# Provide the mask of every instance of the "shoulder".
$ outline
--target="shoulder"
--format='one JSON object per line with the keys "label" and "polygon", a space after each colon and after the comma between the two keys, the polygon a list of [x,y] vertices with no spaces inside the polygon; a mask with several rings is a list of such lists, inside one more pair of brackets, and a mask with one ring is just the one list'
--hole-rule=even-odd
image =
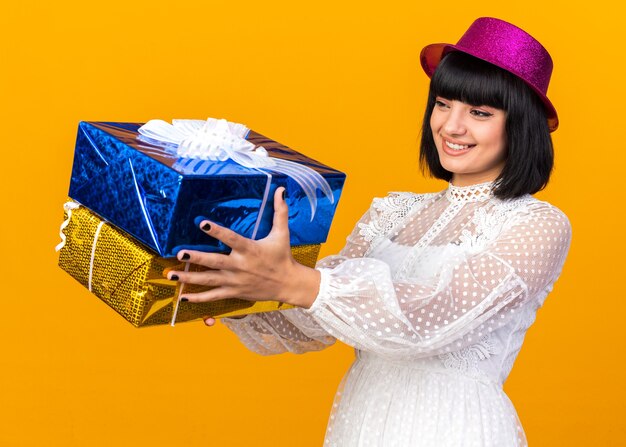
{"label": "shoulder", "polygon": [[540,200],[528,195],[520,198],[507,201],[499,201],[498,207],[509,210],[510,217],[509,222],[512,224],[526,224],[534,226],[553,228],[555,231],[571,233],[571,224],[566,214],[556,206],[545,201]]}
{"label": "shoulder", "polygon": [[377,197],[373,199],[370,209],[379,212],[391,210],[397,210],[409,208],[409,209],[416,205],[427,201],[437,194],[431,193],[425,193],[421,194],[410,192],[389,192],[385,197]]}
{"label": "shoulder", "polygon": [[403,221],[405,217],[432,199],[435,194],[418,194],[410,192],[390,192],[386,196],[374,198],[365,219],[358,226],[360,235],[366,240],[370,242],[389,233],[398,224]]}
{"label": "shoulder", "polygon": [[404,217],[414,210],[415,208],[420,207],[431,200],[436,194],[429,193],[419,194],[411,192],[389,192],[386,196],[374,198],[370,207],[370,216],[372,220],[381,219],[389,219],[396,220]]}

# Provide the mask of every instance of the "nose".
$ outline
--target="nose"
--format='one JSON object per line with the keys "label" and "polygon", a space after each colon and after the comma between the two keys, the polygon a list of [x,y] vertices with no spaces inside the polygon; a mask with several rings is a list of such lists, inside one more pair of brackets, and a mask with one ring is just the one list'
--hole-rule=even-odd
{"label": "nose", "polygon": [[443,129],[445,133],[451,136],[454,135],[464,135],[467,130],[465,125],[464,118],[462,110],[458,107],[452,106],[448,114],[445,122],[443,126]]}

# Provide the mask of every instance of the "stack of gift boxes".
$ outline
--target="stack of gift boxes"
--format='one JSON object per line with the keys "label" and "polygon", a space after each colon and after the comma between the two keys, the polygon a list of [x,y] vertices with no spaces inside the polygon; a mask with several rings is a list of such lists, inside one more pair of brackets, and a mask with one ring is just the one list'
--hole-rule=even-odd
{"label": "stack of gift boxes", "polygon": [[[257,302],[235,299],[206,303],[180,302],[181,284],[165,279],[167,270],[199,269],[201,267],[180,262],[175,255],[182,249],[227,253],[230,248],[199,230],[198,222],[207,219],[229,228],[246,237],[259,240],[270,232],[273,216],[273,192],[280,186],[285,187],[289,214],[290,241],[295,259],[302,264],[315,266],[321,243],[325,242],[346,175],[246,128],[245,141],[262,150],[270,161],[259,168],[252,165],[240,156],[181,156],[174,138],[147,138],[141,123],[81,122],[78,128],[68,201],[65,205],[65,220],[62,226],[62,242],[59,246],[59,266],[136,327],[187,321],[209,316],[220,317],[284,309],[289,306],[276,302]],[[188,138],[182,145],[215,152],[215,138],[208,144]],[[292,166],[297,165],[315,174],[324,184],[323,188]],[[187,293],[202,291],[199,286],[184,286]],[[197,127],[200,122],[188,121]]]}

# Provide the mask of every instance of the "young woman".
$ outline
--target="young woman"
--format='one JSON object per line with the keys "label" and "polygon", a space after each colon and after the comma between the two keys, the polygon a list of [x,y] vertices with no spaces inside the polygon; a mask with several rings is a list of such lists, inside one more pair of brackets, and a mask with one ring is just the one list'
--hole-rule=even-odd
{"label": "young woman", "polygon": [[447,190],[429,194],[393,193],[375,201],[351,233],[341,254],[322,259],[315,270],[297,264],[290,256],[286,206],[279,189],[276,193],[274,227],[268,238],[251,242],[214,223],[203,221],[200,228],[233,248],[229,255],[184,251],[178,257],[214,269],[203,273],[169,272],[183,282],[216,286],[209,292],[183,297],[192,302],[236,297],[254,300],[278,300],[299,306],[290,310],[224,320],[249,348],[261,354],[320,350],[338,339],[356,348],[356,359],[338,391],[326,435],[327,446],[523,446],[527,443],[515,411],[501,388],[522,345],[525,333],[561,271],[570,243],[570,226],[567,217],[555,207],[530,196],[546,186],[553,165],[551,133],[558,125],[557,113],[546,95],[553,62],[538,42],[519,28],[495,18],[476,19],[456,45],[430,44],[421,53],[422,66],[432,79],[424,118],[420,157],[424,168],[434,176],[449,181]]}

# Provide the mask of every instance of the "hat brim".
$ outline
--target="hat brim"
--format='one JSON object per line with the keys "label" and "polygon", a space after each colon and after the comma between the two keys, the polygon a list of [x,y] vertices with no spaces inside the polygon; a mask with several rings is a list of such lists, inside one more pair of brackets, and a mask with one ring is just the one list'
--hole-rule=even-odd
{"label": "hat brim", "polygon": [[503,67],[495,61],[489,60],[475,54],[465,49],[457,47],[456,45],[444,43],[429,44],[421,50],[420,57],[421,66],[429,78],[433,75],[438,65],[443,57],[450,52],[455,51],[459,51],[490,63],[512,73],[524,81],[541,99],[546,111],[549,130],[552,132],[557,129],[559,124],[557,112],[550,100],[535,86],[527,81],[521,76],[513,71],[508,67]]}

